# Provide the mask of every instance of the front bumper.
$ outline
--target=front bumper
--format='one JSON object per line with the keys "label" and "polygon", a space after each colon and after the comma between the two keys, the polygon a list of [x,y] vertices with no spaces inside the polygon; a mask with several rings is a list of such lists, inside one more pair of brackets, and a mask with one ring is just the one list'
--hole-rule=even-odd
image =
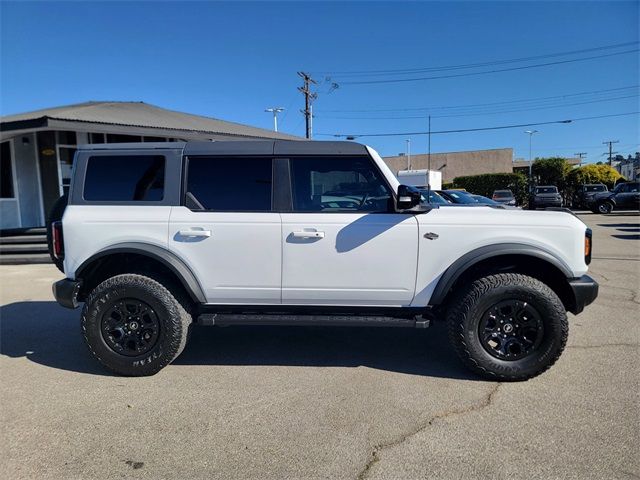
{"label": "front bumper", "polygon": [[81,286],[81,282],[65,278],[52,284],[52,289],[54,297],[59,304],[63,307],[73,309],[78,307],[78,302],[77,298]]}
{"label": "front bumper", "polygon": [[544,200],[534,200],[533,203],[536,208],[555,207],[562,207],[562,201]]}
{"label": "front bumper", "polygon": [[583,275],[582,277],[572,279],[568,282],[574,294],[574,304],[570,311],[575,314],[578,314],[584,310],[584,307],[592,303],[596,298],[598,294],[599,286],[597,282],[594,279],[587,275]]}

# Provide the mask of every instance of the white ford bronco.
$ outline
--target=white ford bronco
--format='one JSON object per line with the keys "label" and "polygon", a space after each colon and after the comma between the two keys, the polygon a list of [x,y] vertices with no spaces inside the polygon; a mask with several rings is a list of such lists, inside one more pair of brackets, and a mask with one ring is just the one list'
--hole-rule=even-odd
{"label": "white ford bronco", "polygon": [[280,141],[276,140],[90,145],[77,150],[66,208],[58,208],[51,227],[53,257],[67,277],[53,284],[54,296],[60,304],[73,309],[83,302],[81,329],[92,355],[108,369],[127,376],[153,375],[174,360],[184,349],[192,323],[221,326],[242,324],[384,326],[426,327],[433,319],[446,319],[453,348],[467,366],[480,375],[499,380],[523,380],[542,373],[558,359],[568,339],[567,311],[577,314],[597,297],[598,284],[586,274],[591,257],[591,230],[569,212],[508,210],[501,207],[456,205],[446,206],[421,203],[419,191],[400,184],[379,155],[369,147],[349,142]]}

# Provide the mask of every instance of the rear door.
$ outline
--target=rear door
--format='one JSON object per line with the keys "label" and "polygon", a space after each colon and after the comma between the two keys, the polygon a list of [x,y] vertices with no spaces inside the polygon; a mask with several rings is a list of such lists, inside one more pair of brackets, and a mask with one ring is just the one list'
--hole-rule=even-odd
{"label": "rear door", "polygon": [[282,270],[282,304],[346,305],[371,306],[408,306],[414,298],[418,249],[418,227],[415,215],[396,213],[392,210],[393,196],[390,188],[370,157],[337,157],[299,157],[290,159],[291,193],[292,212],[282,214],[283,265]]}
{"label": "rear door", "polygon": [[278,304],[281,300],[281,225],[280,214],[272,210],[273,162],[271,157],[260,156],[248,157],[226,156],[194,156],[186,159],[186,179],[184,183],[183,206],[172,208],[169,227],[169,248],[183,259],[194,272],[201,283],[208,303],[225,304]]}

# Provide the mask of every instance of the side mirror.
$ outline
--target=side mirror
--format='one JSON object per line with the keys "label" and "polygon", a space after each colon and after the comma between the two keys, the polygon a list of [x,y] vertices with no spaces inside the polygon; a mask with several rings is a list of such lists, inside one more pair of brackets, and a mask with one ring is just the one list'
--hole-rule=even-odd
{"label": "side mirror", "polygon": [[405,210],[413,208],[421,203],[421,194],[419,190],[414,187],[405,185],[401,185],[398,187],[397,198],[397,210]]}

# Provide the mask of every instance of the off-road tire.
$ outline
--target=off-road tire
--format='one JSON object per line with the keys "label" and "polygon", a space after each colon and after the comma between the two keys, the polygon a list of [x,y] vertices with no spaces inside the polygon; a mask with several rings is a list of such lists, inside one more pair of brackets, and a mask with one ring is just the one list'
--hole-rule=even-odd
{"label": "off-road tire", "polygon": [[598,203],[596,207],[596,212],[602,214],[608,214],[612,212],[614,207],[612,203],[609,201],[605,201]]}
{"label": "off-road tire", "polygon": [[[541,281],[525,275],[512,273],[502,273],[479,278],[464,287],[452,301],[447,313],[447,319],[450,342],[464,364],[473,371],[485,378],[502,381],[521,381],[537,376],[551,367],[560,356],[566,345],[568,334],[568,320],[563,304],[554,291]],[[491,355],[483,345],[480,339],[480,326],[481,318],[492,306],[509,299],[526,302],[538,311],[543,324],[543,331],[540,345],[524,357],[516,360],[503,360]]]}
{"label": "off-road tire", "polygon": [[[189,336],[192,320],[189,305],[185,304],[186,297],[178,293],[174,294],[154,279],[139,274],[123,274],[109,278],[97,286],[86,299],[81,318],[81,325],[83,336],[92,355],[109,370],[124,376],[145,376],[154,375],[170,363],[183,351]],[[115,351],[106,342],[101,329],[103,315],[118,301],[126,298],[143,301],[154,310],[160,326],[158,339],[152,349],[139,356],[125,356]]]}
{"label": "off-road tire", "polygon": [[68,195],[64,194],[55,201],[47,219],[46,226],[46,235],[48,252],[52,261],[59,270],[64,273],[63,261],[54,257],[53,252],[52,222],[61,220],[68,203]]}

